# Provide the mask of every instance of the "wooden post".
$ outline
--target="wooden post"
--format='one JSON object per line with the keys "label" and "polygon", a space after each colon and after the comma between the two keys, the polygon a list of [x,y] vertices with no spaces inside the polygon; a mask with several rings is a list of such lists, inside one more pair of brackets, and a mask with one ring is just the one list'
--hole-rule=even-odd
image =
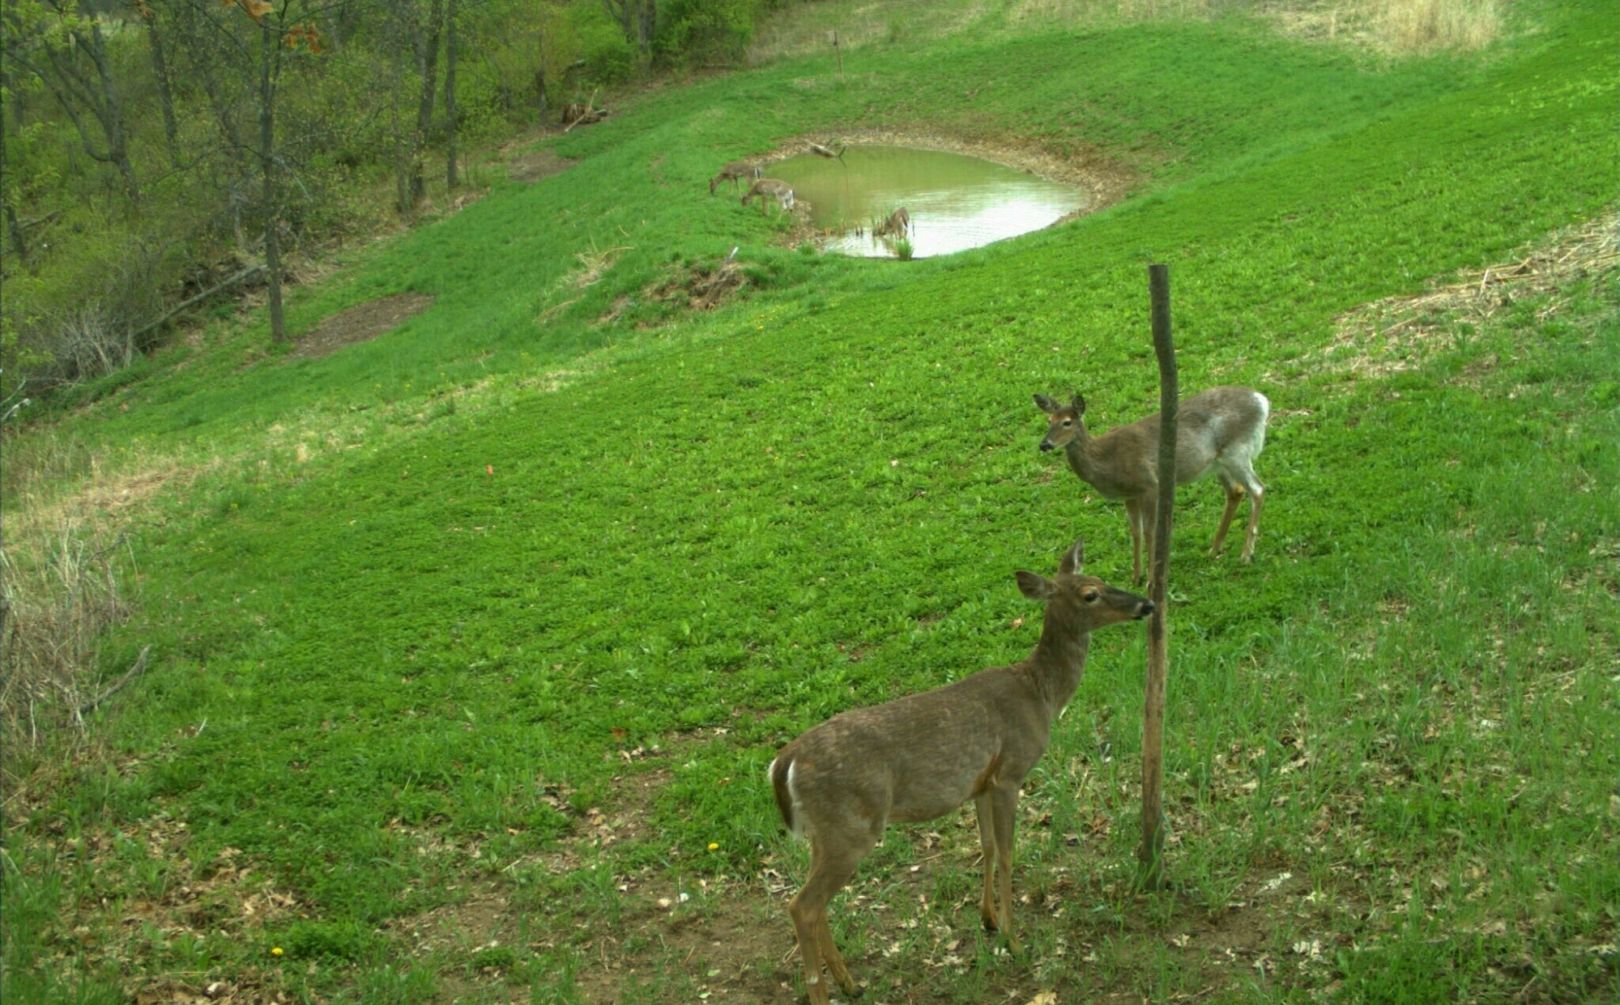
{"label": "wooden post", "polygon": [[1158,463],[1158,499],[1149,577],[1149,598],[1155,606],[1149,621],[1142,760],[1143,783],[1142,840],[1138,853],[1141,885],[1149,890],[1163,887],[1162,857],[1164,840],[1164,820],[1162,806],[1162,748],[1167,669],[1167,583],[1174,497],[1178,398],[1177,370],[1171,328],[1169,278],[1166,265],[1152,264],[1149,271],[1153,339],[1160,373],[1160,425]]}

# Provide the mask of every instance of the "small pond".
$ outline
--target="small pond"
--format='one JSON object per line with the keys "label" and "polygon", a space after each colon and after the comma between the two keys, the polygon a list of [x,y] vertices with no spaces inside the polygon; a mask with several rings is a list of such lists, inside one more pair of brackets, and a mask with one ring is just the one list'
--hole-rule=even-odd
{"label": "small pond", "polygon": [[891,146],[850,146],[838,160],[806,153],[769,165],[767,174],[791,183],[797,197],[810,203],[812,225],[835,234],[823,244],[827,249],[856,256],[894,257],[894,240],[874,237],[873,226],[903,206],[910,215],[912,228],[909,237],[915,257],[941,256],[1043,228],[1088,205],[1089,195],[1082,190],[1045,179],[1018,168],[955,153]]}

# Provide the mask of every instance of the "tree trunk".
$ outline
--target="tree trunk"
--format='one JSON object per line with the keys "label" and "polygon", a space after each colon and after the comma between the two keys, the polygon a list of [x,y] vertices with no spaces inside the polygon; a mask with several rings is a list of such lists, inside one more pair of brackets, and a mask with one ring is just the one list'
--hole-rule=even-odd
{"label": "tree trunk", "polygon": [[446,67],[445,90],[446,128],[447,135],[446,166],[447,187],[452,190],[458,187],[456,79],[457,61],[457,18],[458,0],[447,0],[446,24]]}
{"label": "tree trunk", "polygon": [[421,84],[412,149],[410,191],[410,205],[413,210],[425,197],[425,183],[423,175],[423,154],[431,128],[432,114],[435,101],[438,62],[439,36],[442,22],[443,0],[431,0],[426,25],[415,33],[417,43],[416,52]]}
{"label": "tree trunk", "polygon": [[[24,268],[29,266],[29,251],[24,232],[11,201],[6,195],[7,189],[0,185],[0,204],[3,204],[3,210],[12,251],[21,261]],[[0,126],[0,165],[6,165],[4,147],[6,130]]]}
{"label": "tree trunk", "polygon": [[177,121],[175,113],[170,81],[171,77],[163,39],[156,13],[149,10],[144,16],[147,29],[155,83],[162,115],[168,155],[171,165],[177,168],[181,166]]}
{"label": "tree trunk", "polygon": [[638,15],[638,45],[644,64],[650,62],[656,26],[656,5],[655,0],[640,0]]}
{"label": "tree trunk", "polygon": [[278,75],[281,32],[278,25],[273,25],[267,20],[261,24],[261,58],[259,88],[259,157],[262,171],[265,255],[268,284],[268,301],[272,339],[279,344],[287,340],[282,301],[282,272],[279,243],[280,213],[274,126],[275,92]]}

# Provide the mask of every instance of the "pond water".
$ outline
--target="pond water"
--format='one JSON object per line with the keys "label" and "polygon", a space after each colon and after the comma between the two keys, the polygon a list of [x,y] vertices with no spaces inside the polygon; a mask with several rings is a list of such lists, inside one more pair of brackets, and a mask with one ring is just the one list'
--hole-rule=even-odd
{"label": "pond water", "polygon": [[810,203],[812,225],[835,234],[824,245],[827,249],[857,256],[894,257],[894,239],[873,237],[874,226],[902,206],[909,212],[912,228],[908,236],[915,257],[941,256],[1043,228],[1086,206],[1090,196],[1077,188],[1043,179],[1024,170],[961,154],[891,146],[850,146],[838,160],[806,153],[770,165],[765,173],[792,184],[797,198]]}

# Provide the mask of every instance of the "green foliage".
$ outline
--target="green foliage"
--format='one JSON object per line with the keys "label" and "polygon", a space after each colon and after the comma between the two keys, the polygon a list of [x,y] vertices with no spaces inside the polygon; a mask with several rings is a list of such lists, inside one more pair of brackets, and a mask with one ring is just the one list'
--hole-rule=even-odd
{"label": "green foliage", "polygon": [[[479,975],[494,1000],[516,973],[535,1001],[694,1000],[719,971],[739,1001],[769,998],[788,975],[780,891],[804,874],[758,775],[778,744],[827,715],[1021,657],[1036,633],[1012,570],[1049,571],[1063,545],[1084,534],[1092,571],[1118,582],[1130,565],[1123,515],[1033,448],[1042,426],[1028,395],[1083,389],[1101,429],[1141,416],[1155,397],[1143,265],[1170,263],[1183,386],[1254,383],[1276,406],[1259,472],[1271,490],[1254,566],[1204,554],[1222,503],[1211,483],[1183,490],[1176,525],[1166,783],[1175,896],[1132,894],[1142,641],[1125,630],[1094,639],[1087,679],[1028,787],[1017,858],[1028,966],[971,934],[976,836],[965,817],[893,832],[834,922],[859,977],[925,989],[939,1000],[1186,995],[1359,1001],[1510,998],[1533,980],[1556,1000],[1609,997],[1619,849],[1610,821],[1620,722],[1610,677],[1620,634],[1612,598],[1620,419],[1612,408],[1620,331],[1613,269],[1359,336],[1347,313],[1523,254],[1526,243],[1605,212],[1614,199],[1612,10],[1527,5],[1544,24],[1483,58],[1368,65],[1328,48],[1273,39],[1245,20],[993,34],[846,58],[849,88],[808,59],[660,92],[553,146],[575,166],[532,185],[506,184],[455,216],[360,255],[349,272],[290,305],[299,331],[350,306],[407,289],[433,296],[429,311],[322,360],[257,356],[254,331],[211,331],[209,350],[153,369],[60,425],[97,450],[136,441],[191,470],[130,531],[148,602],[105,646],[113,666],[153,644],[154,669],[99,721],[120,768],[36,791],[8,841],[5,990],[57,999],[119,979],[90,948],[49,971],[20,954],[122,924],[103,900],[180,881],[185,862],[49,860],[61,841],[184,820],[194,861],[230,847],[298,908],[184,972],[245,973],[283,944],[286,978],[323,1000],[429,1000]],[[901,269],[779,247],[771,218],[706,192],[716,164],[846,120],[973,130],[1014,122],[1051,150],[1095,145],[1142,172],[1133,198],[1057,230]],[[646,291],[736,249],[749,296],[693,314]],[[711,933],[773,932],[755,959],[700,966]],[[436,918],[493,927],[436,956],[406,933]],[[62,492],[84,483],[79,462],[60,467]]]}
{"label": "green foliage", "polygon": [[618,25],[608,17],[601,4],[580,2],[569,7],[569,23],[577,41],[579,54],[586,64],[584,76],[587,80],[602,84],[616,84],[629,80],[639,67],[635,45],[626,38]]}
{"label": "green foliage", "polygon": [[753,34],[760,10],[760,0],[667,0],[659,9],[660,26],[657,49],[662,60],[670,65],[699,67],[737,62]]}

